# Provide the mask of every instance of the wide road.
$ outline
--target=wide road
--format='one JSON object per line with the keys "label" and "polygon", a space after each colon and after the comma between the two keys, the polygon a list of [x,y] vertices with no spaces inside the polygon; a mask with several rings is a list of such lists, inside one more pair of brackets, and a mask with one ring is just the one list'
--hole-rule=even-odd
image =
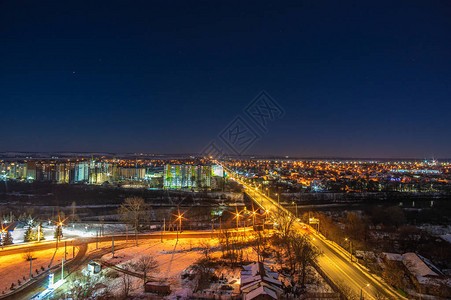
{"label": "wide road", "polygon": [[[47,241],[26,243],[6,246],[2,249],[0,247],[0,256],[24,253],[28,251],[38,251],[56,248],[56,240],[51,241]],[[130,233],[128,237],[124,234],[111,235],[98,237],[77,238],[64,239],[58,242],[58,247],[64,247],[66,241],[66,245],[70,250],[73,245],[77,245],[81,242],[90,243],[95,243],[96,239],[100,242],[112,241],[113,235],[115,241],[123,241],[127,239],[130,241],[134,241],[135,237],[134,233]],[[163,239],[176,239],[178,235],[180,238],[214,238],[218,236],[218,231],[213,232],[209,231],[188,231],[188,230],[178,234],[174,231],[166,231],[163,235]],[[155,232],[151,233],[137,234],[138,240],[155,239],[161,239],[162,233],[160,232]]]}
{"label": "wide road", "polygon": [[[309,232],[313,235],[312,242],[323,254],[319,257],[317,262],[319,266],[335,284],[348,286],[355,295],[361,295],[366,299],[381,299],[381,295],[387,299],[405,299],[393,289],[379,278],[374,276],[364,269],[360,267],[354,262],[350,262],[349,255],[340,248],[324,238],[324,237],[315,233],[315,231],[308,227]],[[258,189],[247,184],[237,175],[226,168],[224,168],[229,175],[238,183],[242,185],[245,189],[246,194],[257,204],[266,211],[275,216],[283,214],[292,218],[296,218],[292,213],[282,207],[274,200],[261,193]],[[302,230],[306,227],[297,219],[294,223],[295,230]]]}

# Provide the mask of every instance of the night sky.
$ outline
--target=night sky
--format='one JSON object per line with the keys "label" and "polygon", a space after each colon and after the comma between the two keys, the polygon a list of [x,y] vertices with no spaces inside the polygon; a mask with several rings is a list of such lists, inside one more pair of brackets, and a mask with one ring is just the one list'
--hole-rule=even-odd
{"label": "night sky", "polygon": [[451,1],[299,1],[293,2],[235,1],[32,1],[0,0],[0,112],[1,130],[0,151],[87,151],[173,153],[198,152],[221,132],[264,89],[285,109],[285,117],[270,123],[268,131],[247,153],[301,156],[451,158]]}

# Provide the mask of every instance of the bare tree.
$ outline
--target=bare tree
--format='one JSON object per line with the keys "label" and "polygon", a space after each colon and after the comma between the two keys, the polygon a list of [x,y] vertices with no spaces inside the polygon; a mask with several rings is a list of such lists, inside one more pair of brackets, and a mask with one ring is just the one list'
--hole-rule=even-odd
{"label": "bare tree", "polygon": [[224,257],[225,255],[225,254],[229,252],[230,248],[230,237],[231,235],[229,230],[227,229],[222,229],[219,235],[219,244],[220,244],[223,255]]}
{"label": "bare tree", "polygon": [[234,266],[237,262],[238,258],[237,249],[238,251],[238,238],[239,238],[237,234],[234,235],[230,229],[223,229],[219,237],[219,243],[220,243],[223,254],[223,258],[227,258],[230,260],[230,264]]}
{"label": "bare tree", "polygon": [[295,263],[294,264],[301,279],[301,285],[304,286],[305,284],[305,279],[307,271],[307,267],[311,266],[315,263],[317,258],[320,254],[319,250],[314,246],[312,244],[306,235],[294,234],[290,236],[290,243],[292,255],[294,258]]}
{"label": "bare tree", "polygon": [[293,229],[293,226],[295,219],[288,215],[282,214],[277,218],[277,226],[278,234],[280,235],[281,239],[286,239],[290,234]]}
{"label": "bare tree", "polygon": [[124,298],[128,298],[130,292],[131,286],[131,277],[129,274],[123,273],[122,276],[122,288],[123,296]]}
{"label": "bare tree", "polygon": [[348,212],[345,220],[345,224],[346,232],[349,233],[350,237],[354,240],[361,240],[363,236],[364,237],[365,237],[366,229],[366,225],[362,218],[359,214],[352,212]]}
{"label": "bare tree", "polygon": [[147,279],[147,275],[152,272],[157,272],[158,270],[158,263],[153,257],[149,255],[145,255],[140,257],[137,262],[132,265],[132,268],[136,271],[141,272],[143,273],[143,277],[144,285],[146,284]]}
{"label": "bare tree", "polygon": [[357,300],[360,298],[349,286],[342,282],[339,282],[335,284],[337,285],[337,286],[340,291],[340,292],[344,299],[351,300]]}
{"label": "bare tree", "polygon": [[388,261],[386,264],[382,274],[383,279],[389,284],[396,287],[401,288],[403,288],[403,279],[406,275],[405,268],[402,264],[402,263],[394,261]]}
{"label": "bare tree", "polygon": [[269,254],[269,246],[268,239],[264,232],[260,231],[255,231],[253,234],[253,241],[252,246],[253,250],[257,253],[259,263],[260,262],[264,262],[264,260]]}
{"label": "bare tree", "polygon": [[[122,276],[122,287],[123,297],[124,299],[128,298],[131,288],[131,283],[132,285],[131,279],[131,275],[127,274],[128,273],[123,273]],[[128,265],[123,266],[123,268],[127,270],[131,267]]]}
{"label": "bare tree", "polygon": [[197,289],[199,290],[203,290],[203,289],[208,287],[209,283],[209,278],[214,272],[214,261],[213,261],[209,259],[201,258],[193,265],[193,269],[196,270],[198,277],[198,282]]}
{"label": "bare tree", "polygon": [[388,300],[388,298],[384,296],[381,292],[377,291],[376,290],[375,296],[374,294],[376,300]]}
{"label": "bare tree", "polygon": [[208,241],[210,240],[202,239],[199,244],[202,249],[202,253],[205,255],[205,259],[209,260],[210,258],[210,254],[212,250],[211,247],[211,243]]}
{"label": "bare tree", "polygon": [[27,261],[34,260],[36,257],[35,253],[32,251],[31,250],[27,250],[26,252],[22,254],[23,259]]}
{"label": "bare tree", "polygon": [[137,232],[140,221],[145,217],[144,205],[145,205],[143,198],[137,197],[130,197],[125,199],[124,203],[119,207],[118,211],[121,216],[121,220],[122,220],[128,224],[130,224],[134,227],[135,231],[135,239],[137,245]]}
{"label": "bare tree", "polygon": [[72,275],[68,277],[68,286],[71,292],[71,295],[74,300],[87,299],[92,299],[92,294],[94,290],[94,284],[95,286],[94,278],[88,272],[86,275],[81,272],[76,272],[72,274]]}

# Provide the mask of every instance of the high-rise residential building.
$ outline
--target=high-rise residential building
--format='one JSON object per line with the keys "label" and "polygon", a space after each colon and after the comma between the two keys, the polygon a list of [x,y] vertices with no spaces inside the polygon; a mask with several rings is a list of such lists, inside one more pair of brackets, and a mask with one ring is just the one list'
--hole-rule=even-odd
{"label": "high-rise residential building", "polygon": [[194,188],[211,188],[211,166],[202,165],[180,164],[173,165],[167,164],[164,168],[163,183],[164,187],[171,189]]}
{"label": "high-rise residential building", "polygon": [[0,180],[5,179],[26,179],[27,173],[27,164],[23,163],[13,162],[1,162],[0,165]]}

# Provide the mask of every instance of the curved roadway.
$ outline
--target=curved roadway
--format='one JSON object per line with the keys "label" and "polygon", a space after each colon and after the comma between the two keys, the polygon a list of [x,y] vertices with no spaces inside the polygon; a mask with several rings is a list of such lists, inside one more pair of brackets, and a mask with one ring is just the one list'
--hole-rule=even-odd
{"label": "curved roadway", "polygon": [[[355,263],[350,262],[349,257],[349,253],[347,256],[342,250],[320,235],[316,234],[312,229],[303,225],[297,219],[294,225],[297,230],[306,230],[313,235],[312,242],[323,254],[317,260],[318,265],[334,283],[338,285],[343,284],[347,286],[357,295],[361,295],[366,299],[378,299],[382,296],[388,299],[405,299],[392,288],[380,279],[376,277]],[[277,202],[266,196],[256,189],[247,184],[231,171],[224,167],[227,172],[235,181],[243,186],[247,195],[257,204],[262,208],[274,215],[282,213],[291,217],[296,218],[293,214],[281,206]]]}

